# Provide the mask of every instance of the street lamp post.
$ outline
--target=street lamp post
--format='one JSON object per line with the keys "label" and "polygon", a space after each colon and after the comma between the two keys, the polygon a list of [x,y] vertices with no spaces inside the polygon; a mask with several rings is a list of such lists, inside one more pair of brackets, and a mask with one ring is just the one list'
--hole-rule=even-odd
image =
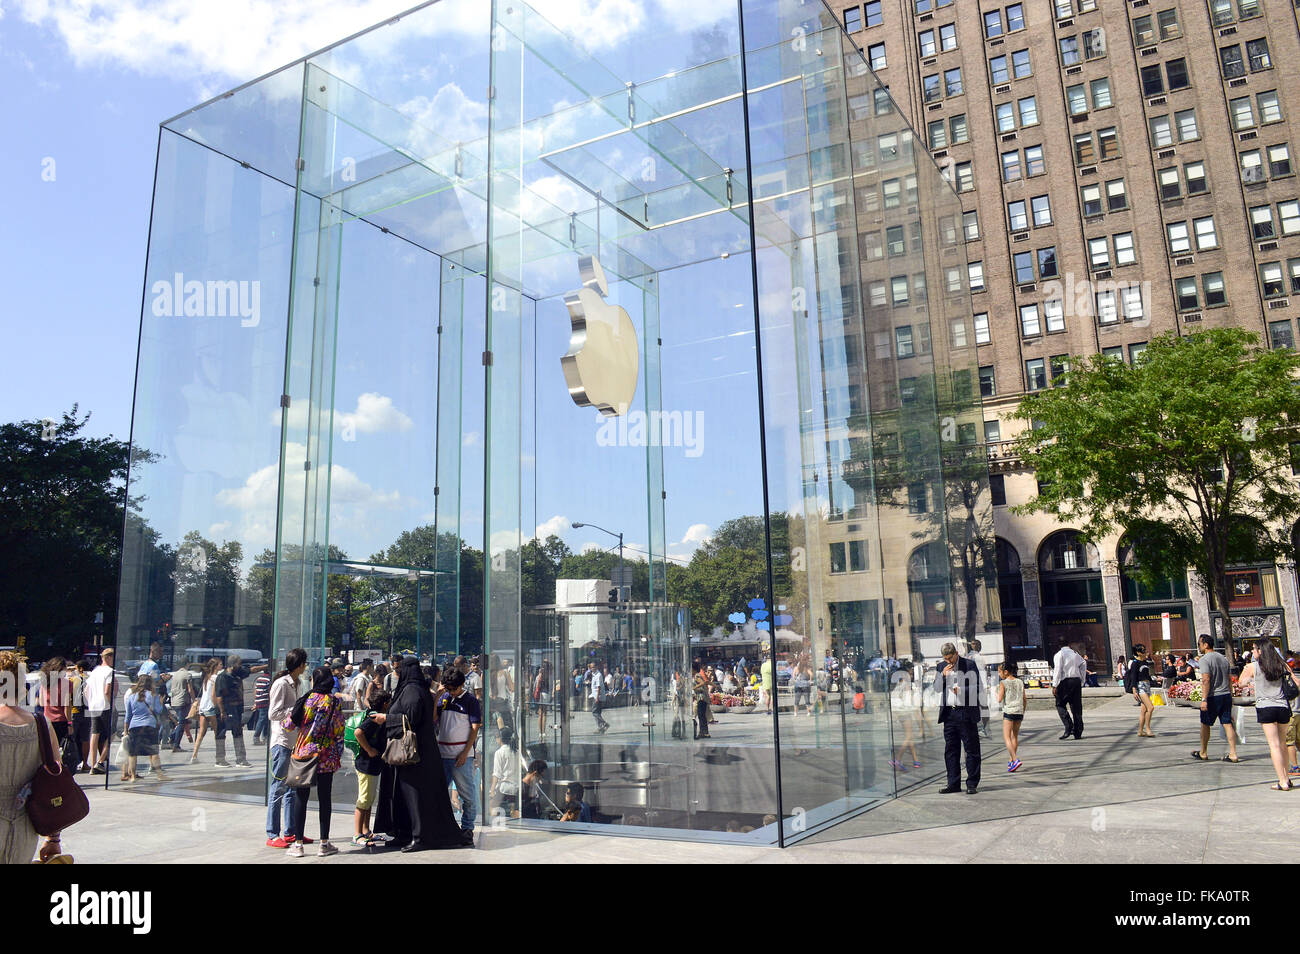
{"label": "street lamp post", "polygon": [[572,522],[572,528],[576,529],[588,527],[602,531],[618,539],[619,553],[619,581],[617,585],[618,603],[623,602],[622,588],[624,581],[624,535],[621,531],[616,533],[600,526],[588,523],[578,522]]}

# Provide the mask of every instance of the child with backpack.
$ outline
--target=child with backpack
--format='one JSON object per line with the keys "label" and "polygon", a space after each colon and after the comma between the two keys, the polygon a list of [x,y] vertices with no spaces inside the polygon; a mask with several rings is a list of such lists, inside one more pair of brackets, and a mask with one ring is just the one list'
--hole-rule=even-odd
{"label": "child with backpack", "polygon": [[355,767],[358,779],[358,794],[354,815],[354,836],[351,843],[357,847],[369,847],[387,840],[387,836],[377,835],[371,830],[371,811],[375,802],[379,786],[379,778],[384,766],[383,753],[386,742],[386,726],[374,720],[374,715],[387,712],[392,700],[391,694],[385,690],[372,693],[371,707],[353,715],[346,724],[344,744],[355,753]]}

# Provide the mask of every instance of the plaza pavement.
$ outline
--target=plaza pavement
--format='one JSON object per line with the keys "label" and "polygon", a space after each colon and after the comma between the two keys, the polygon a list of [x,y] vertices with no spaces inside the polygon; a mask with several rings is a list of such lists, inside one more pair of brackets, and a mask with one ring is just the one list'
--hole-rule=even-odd
{"label": "plaza pavement", "polygon": [[[1300,787],[1293,793],[1270,791],[1272,773],[1263,736],[1249,710],[1240,765],[1217,761],[1227,748],[1218,730],[1212,738],[1209,763],[1194,762],[1188,754],[1197,744],[1197,711],[1163,706],[1154,715],[1155,740],[1136,737],[1136,709],[1128,698],[1094,700],[1085,713],[1086,732],[1082,740],[1059,741],[1061,726],[1049,702],[1033,701],[1025,721],[1021,747],[1022,769],[1009,776],[996,717],[984,748],[984,778],[977,796],[936,794],[943,779],[916,780],[904,795],[785,849],[594,835],[481,829],[477,850],[421,853],[367,852],[350,847],[351,811],[337,805],[333,823],[340,853],[334,857],[293,859],[263,845],[264,810],[261,806],[89,788],[93,813],[65,835],[65,847],[81,863],[391,864],[428,863],[814,863],[818,862],[999,863],[1050,862],[1168,864],[1295,861],[1300,851]],[[315,798],[309,811],[309,835],[315,828]]]}

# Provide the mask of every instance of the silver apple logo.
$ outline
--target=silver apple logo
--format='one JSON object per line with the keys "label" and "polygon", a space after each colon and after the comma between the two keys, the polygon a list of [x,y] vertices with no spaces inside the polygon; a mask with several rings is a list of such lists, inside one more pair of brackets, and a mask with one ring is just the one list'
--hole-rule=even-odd
{"label": "silver apple logo", "polygon": [[582,288],[565,295],[564,301],[570,315],[572,330],[568,352],[561,359],[566,385],[575,404],[584,407],[595,407],[605,416],[618,416],[626,413],[636,392],[639,363],[637,332],[626,310],[607,302],[608,284],[602,267],[594,256],[582,256],[578,262]]}

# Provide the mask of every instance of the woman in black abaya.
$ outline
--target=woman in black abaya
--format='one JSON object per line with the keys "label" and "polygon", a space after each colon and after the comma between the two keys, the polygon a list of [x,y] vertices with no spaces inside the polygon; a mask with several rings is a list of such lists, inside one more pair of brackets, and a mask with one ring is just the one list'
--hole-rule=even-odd
{"label": "woman in black abaya", "polygon": [[394,836],[391,846],[407,851],[427,849],[473,847],[472,837],[463,834],[453,815],[436,739],[436,712],[426,679],[416,659],[410,658],[402,663],[394,699],[388,710],[385,724],[387,739],[401,738],[405,722],[416,735],[420,761],[415,765],[384,768],[381,778],[381,788],[375,829]]}

